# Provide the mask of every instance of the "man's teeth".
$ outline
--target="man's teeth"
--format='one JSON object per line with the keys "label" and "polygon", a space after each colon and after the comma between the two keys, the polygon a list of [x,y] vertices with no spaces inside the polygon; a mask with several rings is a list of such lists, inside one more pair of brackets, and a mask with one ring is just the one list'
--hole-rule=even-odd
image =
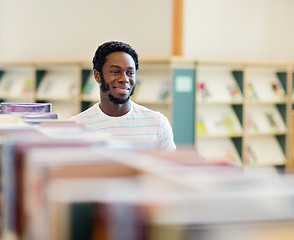
{"label": "man's teeth", "polygon": [[129,88],[121,88],[115,87],[116,89],[123,90],[129,90]]}

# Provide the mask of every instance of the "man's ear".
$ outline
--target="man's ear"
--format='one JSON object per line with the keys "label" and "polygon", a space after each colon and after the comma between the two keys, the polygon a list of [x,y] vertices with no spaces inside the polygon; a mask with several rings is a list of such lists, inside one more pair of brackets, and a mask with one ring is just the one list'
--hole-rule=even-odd
{"label": "man's ear", "polygon": [[94,77],[96,81],[96,82],[100,84],[101,82],[101,77],[100,72],[99,72],[96,70],[94,70]]}

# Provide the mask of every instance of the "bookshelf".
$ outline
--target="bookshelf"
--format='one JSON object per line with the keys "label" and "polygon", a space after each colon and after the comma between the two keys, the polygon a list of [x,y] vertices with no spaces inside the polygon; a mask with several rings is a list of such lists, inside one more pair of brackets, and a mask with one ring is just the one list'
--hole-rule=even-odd
{"label": "bookshelf", "polygon": [[[18,102],[51,102],[53,106],[53,112],[58,112],[61,119],[66,119],[88,108],[98,101],[100,97],[99,86],[96,82],[93,76],[91,61],[80,60],[82,61],[52,61],[48,62],[44,61],[34,62],[12,63],[0,63],[0,97],[1,101]],[[140,69],[137,73],[137,87],[132,99],[138,103],[154,110],[162,112],[172,122],[172,59],[144,59],[140,61]]]}
{"label": "bookshelf", "polygon": [[[211,157],[211,153],[219,149],[219,152],[214,153],[213,158],[220,156],[226,156],[227,149],[231,149],[230,155],[235,156],[235,159],[240,159],[242,164],[252,166],[288,166],[290,157],[289,152],[289,130],[291,127],[291,119],[289,119],[292,105],[291,101],[292,89],[291,69],[288,63],[221,61],[216,62],[212,61],[202,61],[200,60],[196,62],[196,109],[195,113],[196,117],[195,146],[204,157]],[[214,151],[207,151],[214,146]],[[223,146],[225,141],[227,142],[226,148]]]}
{"label": "bookshelf", "polygon": [[22,102],[29,102],[34,101],[34,67],[28,64],[7,64],[0,67],[0,80],[1,78],[0,87],[0,97],[1,101],[17,102],[21,101]]}
{"label": "bookshelf", "polygon": [[201,155],[205,157],[214,159],[223,158],[235,164],[239,165],[243,163],[244,131],[244,75],[242,63],[234,62],[230,63],[224,62],[199,61],[195,63],[196,75],[196,101],[195,119],[196,117],[195,145]]}
{"label": "bookshelf", "polygon": [[[246,124],[247,130],[247,143],[245,155],[247,163],[250,165],[264,165],[287,166],[289,162],[289,139],[291,119],[290,120],[291,108],[290,98],[292,86],[290,79],[291,75],[288,64],[274,63],[263,64],[261,63],[253,63],[247,65],[245,69],[246,73],[246,88],[248,97],[246,102],[247,116]],[[253,133],[250,126],[252,122],[256,125],[257,132]],[[252,156],[258,156],[256,161],[252,160]],[[252,97],[251,91],[255,92],[255,96]],[[260,146],[257,150],[256,146]]]}
{"label": "bookshelf", "polygon": [[[290,149],[291,112],[294,105],[293,83],[294,77],[292,62],[267,62],[189,59],[174,57],[172,58],[140,59],[140,68],[137,74],[137,83],[136,90],[132,98],[136,102],[154,110],[162,112],[169,119],[174,131],[175,141],[178,146],[185,145],[195,146],[203,156],[211,157],[232,156],[239,163],[256,166],[267,165],[265,153],[260,161],[252,160],[255,155],[261,156],[253,148],[260,140],[261,145],[270,143],[275,145],[267,148],[281,150],[281,156],[277,162],[268,161],[268,165],[283,166],[288,166],[291,158]],[[66,119],[90,107],[99,100],[99,87],[93,76],[91,61],[79,60],[75,61],[28,62],[18,63],[0,63],[0,101],[19,102],[51,102],[53,107],[52,112],[59,113],[60,119]],[[228,144],[223,152],[215,153],[211,156],[208,152],[210,142],[217,147],[222,141]],[[230,153],[226,149],[232,149]]]}
{"label": "bookshelf", "polygon": [[52,112],[59,113],[61,119],[67,119],[78,112],[79,112],[80,108],[80,75],[81,69],[79,63],[42,63],[36,65],[36,75],[35,102],[51,102],[53,106]]}

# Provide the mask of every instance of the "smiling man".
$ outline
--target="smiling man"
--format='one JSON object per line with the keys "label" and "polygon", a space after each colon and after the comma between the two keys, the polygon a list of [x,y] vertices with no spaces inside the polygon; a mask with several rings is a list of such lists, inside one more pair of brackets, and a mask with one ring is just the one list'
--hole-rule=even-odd
{"label": "smiling man", "polygon": [[154,111],[133,102],[130,98],[134,91],[136,86],[136,73],[139,68],[138,56],[135,50],[129,45],[123,42],[111,41],[103,44],[98,47],[94,56],[93,61],[94,78],[100,87],[100,101],[85,111],[71,118],[77,122],[83,124],[97,132],[106,132],[117,138],[126,140],[135,143],[141,142],[150,144],[162,150],[174,151],[176,148],[173,138],[173,133],[170,124],[165,116],[159,112]]}

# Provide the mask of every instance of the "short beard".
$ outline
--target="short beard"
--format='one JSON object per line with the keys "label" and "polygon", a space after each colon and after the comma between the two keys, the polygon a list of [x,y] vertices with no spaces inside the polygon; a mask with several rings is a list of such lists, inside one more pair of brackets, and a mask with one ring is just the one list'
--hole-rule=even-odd
{"label": "short beard", "polygon": [[126,98],[118,99],[120,98],[115,98],[112,94],[108,93],[108,95],[107,92],[109,91],[109,87],[106,83],[104,78],[102,74],[101,73],[101,77],[100,88],[103,93],[107,94],[108,98],[109,98],[109,100],[115,104],[123,104],[127,103],[130,99],[130,96],[132,96],[135,90],[136,84],[133,88],[129,96]]}

